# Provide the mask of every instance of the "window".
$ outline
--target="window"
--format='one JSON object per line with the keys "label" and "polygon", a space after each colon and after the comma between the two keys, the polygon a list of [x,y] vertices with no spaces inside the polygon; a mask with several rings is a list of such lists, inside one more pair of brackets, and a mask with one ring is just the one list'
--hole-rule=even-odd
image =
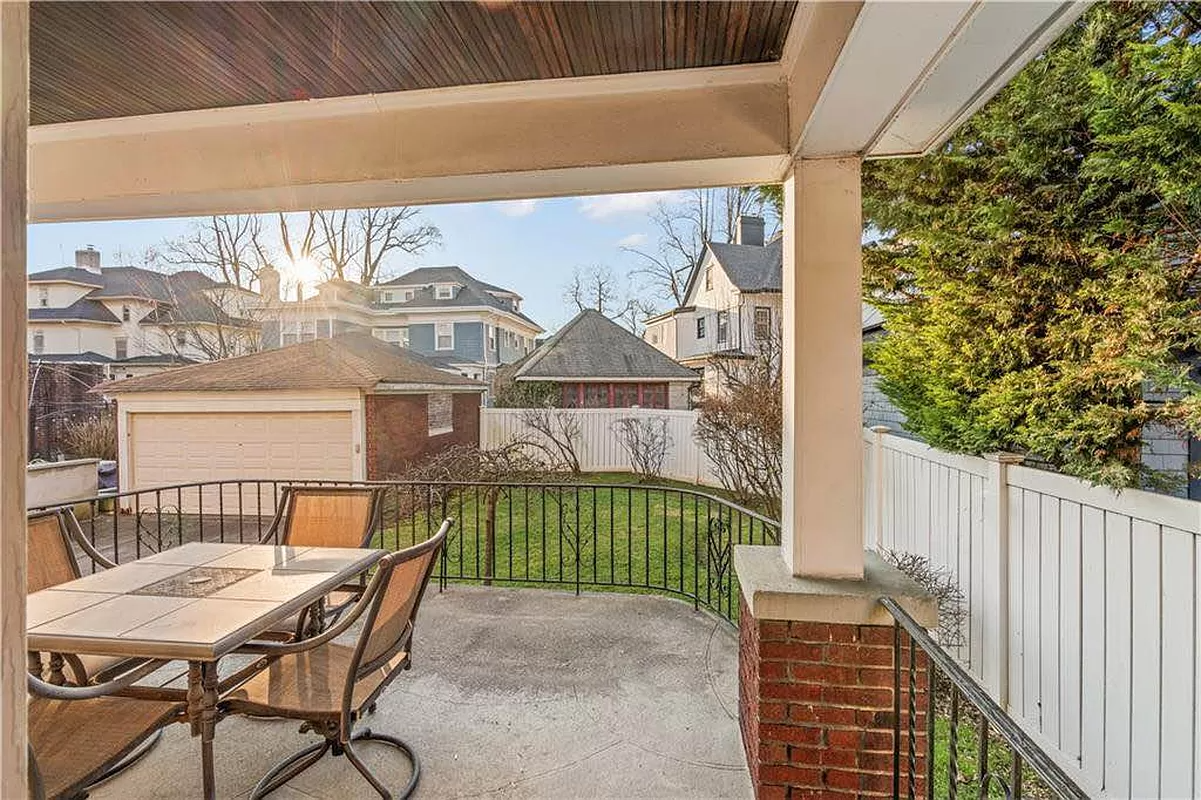
{"label": "window", "polygon": [[316,322],[316,337],[326,339],[331,338],[332,327],[331,320],[327,319],[323,319]]}
{"label": "window", "polygon": [[38,293],[39,303],[39,307],[49,307],[49,292],[48,287],[39,287]]}
{"label": "window", "polygon": [[660,334],[657,328],[650,331],[649,336],[650,343],[657,346],[660,342]]}
{"label": "window", "polygon": [[486,325],[487,335],[487,348],[490,353],[496,351],[496,328],[491,325]]}
{"label": "window", "polygon": [[706,290],[712,290],[713,286],[712,273],[712,268],[710,268],[705,270],[705,283],[704,285]]}
{"label": "window", "polygon": [[453,400],[451,394],[443,393],[427,395],[427,409],[428,435],[433,436],[453,432]]}
{"label": "window", "polygon": [[311,341],[316,338],[316,328],[315,321],[311,320],[301,322],[300,327],[300,331],[299,340],[302,342]]}
{"label": "window", "polygon": [[435,350],[454,350],[454,328],[453,323],[435,323]]}
{"label": "window", "polygon": [[764,341],[770,339],[771,335],[771,307],[757,307],[754,310],[754,335],[756,340]]}
{"label": "window", "polygon": [[603,383],[583,383],[584,405],[585,408],[605,408],[609,407],[609,384]]}
{"label": "window", "polygon": [[718,311],[716,315],[717,335],[717,339],[718,343],[727,343],[729,336],[729,311]]}
{"label": "window", "polygon": [[115,359],[119,361],[124,360],[128,357],[128,339],[125,337],[117,337],[115,340]]}
{"label": "window", "polygon": [[448,299],[452,299],[454,295],[454,287],[445,285],[440,285],[436,287],[435,298],[441,300]]}
{"label": "window", "polygon": [[180,347],[186,346],[187,342],[187,335],[186,331],[182,330],[176,331],[174,336],[176,345]]}
{"label": "window", "polygon": [[663,409],[667,409],[668,391],[666,384],[644,384],[642,387],[642,396],[639,405],[645,408]]}
{"label": "window", "polygon": [[706,339],[706,320],[703,316],[696,319],[696,333],[697,339]]}
{"label": "window", "polygon": [[406,290],[403,294],[403,298],[405,302],[413,300],[414,296],[414,290]]}
{"label": "window", "polygon": [[386,303],[393,303],[393,292],[382,292],[381,295],[381,302]]}
{"label": "window", "polygon": [[122,321],[128,322],[131,318],[131,313],[129,305],[122,305]]}
{"label": "window", "polygon": [[280,346],[289,346],[297,343],[297,334],[293,333],[285,333],[281,335]]}
{"label": "window", "polygon": [[41,355],[44,351],[44,333],[39,330],[33,331],[32,342],[32,353]]}
{"label": "window", "polygon": [[613,395],[612,408],[629,408],[639,405],[639,384],[625,383],[613,384]]}
{"label": "window", "polygon": [[409,344],[408,328],[401,328],[375,329],[373,332],[376,337],[390,343],[407,348]]}

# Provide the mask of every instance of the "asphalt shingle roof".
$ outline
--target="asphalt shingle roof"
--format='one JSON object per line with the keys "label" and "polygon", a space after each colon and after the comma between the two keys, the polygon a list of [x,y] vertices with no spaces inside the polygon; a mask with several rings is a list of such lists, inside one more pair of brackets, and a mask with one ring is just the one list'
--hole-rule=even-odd
{"label": "asphalt shingle roof", "polygon": [[733,244],[710,242],[708,248],[734,285],[741,291],[782,291],[782,236],[764,246]]}
{"label": "asphalt shingle roof", "polygon": [[119,324],[119,320],[100,302],[91,299],[89,295],[64,308],[50,308],[36,307],[28,310],[28,318],[30,322],[45,321],[81,320],[105,323]]}
{"label": "asphalt shingle roof", "polygon": [[516,380],[539,380],[551,378],[610,378],[617,379],[700,380],[695,372],[679,364],[660,351],[595,310],[588,309],[581,312],[534,352],[516,369]]}
{"label": "asphalt shingle roof", "polygon": [[[518,293],[476,279],[458,266],[420,267],[379,286],[419,287],[412,300],[397,304],[374,304],[376,308],[397,308],[409,309],[420,308],[493,307],[510,313],[539,328],[534,321],[520,312],[513,309],[509,301],[495,296],[491,292]],[[452,299],[437,299],[432,284],[455,283],[461,285]]]}
{"label": "asphalt shingle roof", "polygon": [[364,333],[349,333],[330,339],[320,339],[240,357],[182,367],[147,376],[106,383],[96,387],[95,391],[110,394],[141,392],[267,391],[278,390],[344,388],[373,389],[380,384],[434,385],[484,390],[484,384],[439,370],[418,355]]}

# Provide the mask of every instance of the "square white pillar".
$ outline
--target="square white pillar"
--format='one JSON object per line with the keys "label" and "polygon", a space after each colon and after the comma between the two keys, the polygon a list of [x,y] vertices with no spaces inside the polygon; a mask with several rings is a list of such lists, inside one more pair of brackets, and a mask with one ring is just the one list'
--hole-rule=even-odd
{"label": "square white pillar", "polygon": [[861,248],[862,222],[859,157],[796,160],[784,184],[783,237],[783,490],[781,548],[786,565],[795,576],[862,580],[864,570],[861,299]]}
{"label": "square white pillar", "polygon": [[0,2],[0,577],[0,787],[0,798],[26,798],[27,707],[25,637],[26,545],[25,484],[27,420],[26,371],[26,267],[28,80],[28,5],[23,2]]}

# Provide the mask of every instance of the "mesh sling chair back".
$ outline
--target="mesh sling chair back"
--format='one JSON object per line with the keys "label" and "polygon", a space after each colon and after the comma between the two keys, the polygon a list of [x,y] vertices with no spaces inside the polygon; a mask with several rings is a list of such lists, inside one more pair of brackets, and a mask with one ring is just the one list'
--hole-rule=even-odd
{"label": "mesh sling chair back", "polygon": [[86,797],[86,788],[114,774],[145,752],[141,747],[164,726],[184,716],[186,708],[184,703],[113,695],[162,667],[167,662],[143,661],[107,683],[78,687],[55,686],[28,675],[29,794],[35,800],[51,800]]}
{"label": "mesh sling chair back", "polygon": [[[283,487],[275,519],[260,541],[265,544],[275,544],[296,547],[326,547],[359,548],[369,546],[379,519],[383,487],[359,486],[303,486],[291,485]],[[361,595],[364,584],[345,586],[315,606],[304,610],[299,616],[276,626],[274,630],[279,638],[300,638],[318,633],[348,608]]]}
{"label": "mesh sling chair back", "polygon": [[[269,794],[321,759],[327,751],[345,756],[385,800],[394,796],[361,760],[355,749],[356,742],[377,741],[397,748],[407,756],[413,766],[408,784],[395,796],[408,797],[420,779],[419,759],[402,740],[366,729],[356,732],[353,727],[400,671],[410,666],[410,645],[417,611],[453,521],[447,518],[430,540],[382,558],[361,599],[340,622],[312,639],[290,643],[252,642],[238,651],[274,657],[266,668],[223,698],[223,711],[257,717],[303,719],[304,729],[321,733],[325,740],[302,750],[269,771],[251,793],[255,799]],[[341,645],[333,641],[361,618],[363,623],[354,646]]]}
{"label": "mesh sling chair back", "polygon": [[[77,579],[82,575],[76,552],[80,551],[96,565],[106,569],[117,565],[98,551],[81,533],[77,519],[69,508],[31,513],[27,518],[27,593],[32,593]],[[66,680],[62,670],[64,661],[70,668],[74,682],[82,685],[124,663],[124,658],[102,656],[83,656],[51,654],[43,665],[41,654],[30,653],[29,668],[31,672],[40,676],[44,670],[49,672],[52,683],[62,683]]]}

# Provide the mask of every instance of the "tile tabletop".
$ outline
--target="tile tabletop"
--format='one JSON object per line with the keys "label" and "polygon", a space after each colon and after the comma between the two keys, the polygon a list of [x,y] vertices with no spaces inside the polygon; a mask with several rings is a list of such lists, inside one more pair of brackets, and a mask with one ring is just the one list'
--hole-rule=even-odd
{"label": "tile tabletop", "polygon": [[[191,543],[29,595],[27,606],[27,639],[31,650],[173,659],[213,660],[303,608],[366,569],[385,554],[381,549],[297,548],[266,545]],[[184,592],[185,584],[207,582],[219,576],[211,591]]]}

